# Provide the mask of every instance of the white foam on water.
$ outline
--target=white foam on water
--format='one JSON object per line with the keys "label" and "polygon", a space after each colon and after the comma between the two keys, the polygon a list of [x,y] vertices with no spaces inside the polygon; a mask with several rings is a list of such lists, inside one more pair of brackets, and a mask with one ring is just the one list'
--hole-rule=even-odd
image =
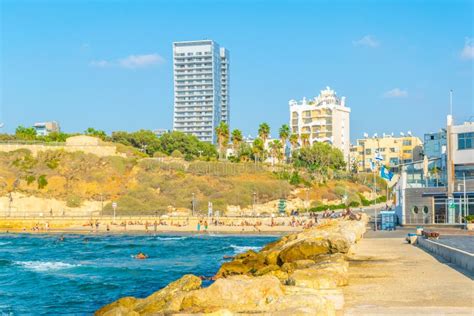
{"label": "white foam on water", "polygon": [[259,251],[262,247],[254,246],[243,246],[231,245],[230,247],[234,249],[234,253],[237,254],[245,252],[249,250]]}
{"label": "white foam on water", "polygon": [[80,266],[79,264],[71,264],[58,261],[59,262],[41,261],[16,261],[15,264],[19,265],[29,270],[40,272],[50,271],[54,271],[59,270],[68,269]]}
{"label": "white foam on water", "polygon": [[8,245],[12,243],[10,242],[0,242],[0,246]]}
{"label": "white foam on water", "polygon": [[181,237],[156,237],[156,239],[161,240],[182,240],[188,238],[183,236]]}

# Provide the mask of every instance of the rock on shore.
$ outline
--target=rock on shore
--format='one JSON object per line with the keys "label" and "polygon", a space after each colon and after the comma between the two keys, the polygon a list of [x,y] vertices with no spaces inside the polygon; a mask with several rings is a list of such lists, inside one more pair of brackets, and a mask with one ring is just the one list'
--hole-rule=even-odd
{"label": "rock on shore", "polygon": [[336,310],[342,309],[344,300],[340,287],[348,284],[348,265],[344,255],[351,251],[351,247],[364,235],[367,219],[364,214],[360,221],[339,220],[330,220],[325,223],[297,234],[288,235],[275,242],[269,244],[259,252],[250,251],[237,255],[232,261],[224,263],[216,274],[216,281],[207,288],[201,288],[201,279],[193,275],[186,275],[144,299],[129,297],[122,298],[96,311],[96,315],[170,315],[174,314],[187,315],[227,315],[246,314],[277,315],[335,315]]}

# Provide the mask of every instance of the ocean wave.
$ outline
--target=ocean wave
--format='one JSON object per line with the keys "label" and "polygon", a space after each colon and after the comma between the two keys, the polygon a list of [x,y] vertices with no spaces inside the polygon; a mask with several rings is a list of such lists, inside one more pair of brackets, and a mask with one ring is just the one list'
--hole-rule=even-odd
{"label": "ocean wave", "polygon": [[245,252],[249,250],[258,251],[263,247],[253,246],[244,246],[230,245],[230,247],[234,249],[234,254],[237,254]]}
{"label": "ocean wave", "polygon": [[11,264],[11,261],[6,259],[0,259],[0,266],[7,266]]}
{"label": "ocean wave", "polygon": [[59,270],[68,269],[80,266],[79,264],[71,264],[58,261],[57,262],[53,261],[16,261],[15,264],[19,265],[29,270],[36,271],[36,272],[53,271]]}
{"label": "ocean wave", "polygon": [[11,244],[11,242],[0,242],[0,246],[3,246]]}
{"label": "ocean wave", "polygon": [[179,236],[181,237],[156,237],[157,240],[165,240],[163,241],[170,240],[182,240],[188,238],[184,236]]}

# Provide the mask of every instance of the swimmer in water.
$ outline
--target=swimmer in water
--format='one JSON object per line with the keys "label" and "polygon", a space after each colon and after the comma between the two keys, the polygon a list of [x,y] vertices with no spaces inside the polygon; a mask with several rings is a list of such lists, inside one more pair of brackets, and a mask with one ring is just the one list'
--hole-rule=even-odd
{"label": "swimmer in water", "polygon": [[63,235],[61,235],[58,239],[58,241],[64,241],[64,239],[65,239]]}
{"label": "swimmer in water", "polygon": [[147,255],[141,252],[139,252],[135,257],[135,259],[147,259],[148,257]]}

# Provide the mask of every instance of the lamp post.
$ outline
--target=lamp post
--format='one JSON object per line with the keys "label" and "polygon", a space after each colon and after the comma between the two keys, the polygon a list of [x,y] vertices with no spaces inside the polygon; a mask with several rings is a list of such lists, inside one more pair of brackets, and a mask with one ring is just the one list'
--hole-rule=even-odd
{"label": "lamp post", "polygon": [[256,198],[256,194],[257,196],[256,192],[253,192],[253,202],[252,204],[253,216],[255,216],[255,210]]}
{"label": "lamp post", "polygon": [[[462,211],[460,211],[460,217],[464,217],[468,215],[468,207],[466,189],[466,184],[465,173],[463,173],[463,183],[461,184],[460,182],[458,185],[458,191],[462,190],[460,189],[461,185],[463,186],[463,203],[460,203],[460,207],[462,207]],[[466,220],[466,224],[467,226],[467,222]]]}

